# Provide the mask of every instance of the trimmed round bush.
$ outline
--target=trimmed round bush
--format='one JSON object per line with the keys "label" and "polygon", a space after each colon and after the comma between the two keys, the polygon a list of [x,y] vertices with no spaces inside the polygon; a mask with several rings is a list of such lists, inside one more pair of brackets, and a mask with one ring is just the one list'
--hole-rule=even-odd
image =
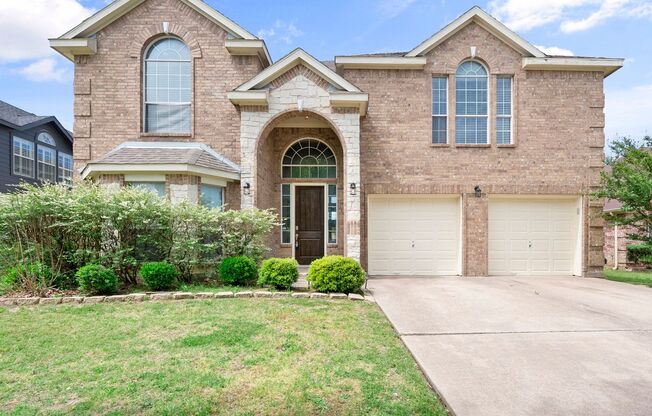
{"label": "trimmed round bush", "polygon": [[258,285],[268,285],[277,289],[286,290],[290,288],[292,284],[296,282],[299,276],[298,269],[298,264],[296,260],[292,258],[270,258],[263,262],[259,272]]}
{"label": "trimmed round bush", "polygon": [[353,259],[340,256],[328,256],[312,262],[306,279],[311,283],[311,288],[321,292],[337,292],[348,293],[358,291],[365,282],[365,272],[359,263]]}
{"label": "trimmed round bush", "polygon": [[255,283],[257,278],[257,266],[253,259],[245,256],[237,256],[235,257],[226,257],[221,263],[219,267],[220,278],[223,283],[233,285],[249,285]]}
{"label": "trimmed round bush", "polygon": [[86,293],[97,295],[108,295],[116,293],[118,285],[118,278],[112,270],[100,265],[91,264],[82,267],[76,272],[75,276],[81,290]]}
{"label": "trimmed round bush", "polygon": [[155,291],[168,290],[174,289],[178,287],[178,276],[179,274],[176,268],[167,262],[149,262],[142,265],[139,271],[139,275],[150,289]]}

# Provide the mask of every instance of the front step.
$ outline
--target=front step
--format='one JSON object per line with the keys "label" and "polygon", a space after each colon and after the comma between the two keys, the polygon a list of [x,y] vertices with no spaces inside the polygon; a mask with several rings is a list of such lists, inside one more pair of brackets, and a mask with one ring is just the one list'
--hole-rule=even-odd
{"label": "front step", "polygon": [[299,277],[297,281],[292,285],[292,289],[305,290],[309,289],[309,284],[307,280],[306,279],[307,273],[308,275],[309,266],[305,265],[300,265],[298,268],[299,273]]}

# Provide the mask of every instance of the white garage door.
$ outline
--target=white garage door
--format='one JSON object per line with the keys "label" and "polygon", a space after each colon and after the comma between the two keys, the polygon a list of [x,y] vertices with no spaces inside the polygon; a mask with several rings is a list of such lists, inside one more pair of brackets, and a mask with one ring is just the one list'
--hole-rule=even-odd
{"label": "white garage door", "polygon": [[516,199],[490,198],[489,207],[489,275],[566,275],[581,274],[579,239],[580,217],[579,202],[579,198]]}
{"label": "white garage door", "polygon": [[428,196],[370,195],[369,202],[368,268],[370,275],[459,275],[460,223],[460,202],[459,197]]}

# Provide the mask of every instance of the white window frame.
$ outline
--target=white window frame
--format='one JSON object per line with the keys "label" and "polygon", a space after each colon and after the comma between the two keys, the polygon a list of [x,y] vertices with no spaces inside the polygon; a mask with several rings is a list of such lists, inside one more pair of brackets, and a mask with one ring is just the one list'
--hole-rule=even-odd
{"label": "white window frame", "polygon": [[[285,181],[292,180],[317,180],[321,181],[338,180],[338,158],[333,148],[324,141],[313,137],[304,137],[294,141],[283,150],[281,161],[280,171],[281,180]],[[284,160],[287,153],[293,146],[300,142],[309,140],[318,142],[326,146],[333,156],[335,160],[335,165],[292,165],[284,164]],[[294,167],[318,167],[335,168],[335,177],[319,178],[288,177],[284,177],[282,169],[288,166],[291,170]]]}
{"label": "white window frame", "polygon": [[[20,176],[30,178],[35,178],[36,164],[36,159],[35,144],[33,141],[16,136],[12,136],[12,156],[11,160],[12,166],[12,173],[17,176]],[[25,162],[25,161],[29,161],[31,164],[31,175],[24,174],[17,171],[17,166],[15,161],[16,155],[24,162],[21,162],[21,168]],[[16,143],[29,145],[30,149],[31,157],[23,154],[23,149],[21,145],[19,154],[17,154],[15,152]]]}
{"label": "white window frame", "polygon": [[[509,118],[510,123],[510,128],[509,143],[498,143],[498,122],[496,122],[496,145],[510,145],[514,144],[514,116],[513,118],[514,110],[514,75],[497,75],[496,80],[496,119],[502,119]],[[498,114],[498,94],[498,80],[502,78],[506,78],[510,79],[510,108],[509,115],[502,115]]]}
{"label": "white window frame", "polygon": [[[491,122],[491,115],[492,115],[490,103],[491,91],[491,75],[487,66],[480,61],[473,59],[469,59],[462,62],[456,67],[455,75],[455,92],[456,100],[455,107],[456,105],[455,114],[455,145],[464,146],[485,146],[490,145],[490,133],[492,129]],[[473,62],[480,65],[484,68],[486,73],[487,95],[487,114],[483,115],[461,115],[457,114],[457,77],[458,79],[457,71],[460,66],[468,62]],[[487,126],[486,130],[485,143],[457,143],[457,117],[464,118],[486,118],[486,122]]]}
{"label": "white window frame", "polygon": [[[36,149],[36,161],[37,179],[41,181],[45,181],[53,183],[56,183],[57,179],[57,154],[56,149],[41,144],[37,144]],[[42,168],[46,165],[52,167],[52,178],[47,178],[43,176],[45,169]],[[42,161],[40,155],[42,151],[43,154],[48,153],[52,154],[52,163],[47,163],[44,157]]]}
{"label": "white window frame", "polygon": [[[155,194],[158,198],[165,199],[167,196],[167,190],[166,183],[161,181],[153,181],[150,180],[146,181],[129,181],[125,184],[130,187],[134,187],[134,188],[138,187],[143,190],[146,190]],[[146,185],[159,185],[163,183],[164,191],[162,195],[153,189],[147,188]],[[140,186],[144,184],[145,186]]]}
{"label": "white window frame", "polygon": [[[291,183],[284,182],[286,183],[281,183],[280,190],[280,215],[281,223],[280,236],[280,240],[282,245],[288,245],[292,244],[293,240],[293,231],[292,227],[293,217],[293,188]],[[284,194],[282,189],[286,186],[288,187],[290,200],[288,208],[289,210],[289,216],[285,217],[283,214],[283,210],[286,206],[283,200]],[[285,218],[289,218],[289,241],[283,241],[283,221]]]}
{"label": "white window frame", "polygon": [[[73,175],[74,167],[74,160],[72,155],[62,152],[58,152],[57,161],[57,177],[58,181],[67,184],[72,184]],[[66,169],[68,168],[63,167],[61,163],[62,159],[69,160],[71,164],[71,169]]]}
{"label": "white window frame", "polygon": [[42,131],[38,133],[37,137],[37,141],[52,146],[56,146],[56,142],[51,134],[45,131]]}
{"label": "white window frame", "polygon": [[205,205],[203,205],[202,198],[203,193],[202,188],[205,187],[219,188],[221,195],[222,205],[218,208],[213,208],[222,211],[224,210],[225,202],[225,188],[224,186],[209,184],[211,183],[201,183],[199,186],[199,203],[203,206],[207,208],[210,208]]}
{"label": "white window frame", "polygon": [[[193,58],[191,53],[189,62],[190,64],[190,102],[168,102],[164,103],[158,102],[151,102],[147,101],[147,55],[152,47],[158,43],[166,39],[174,39],[184,43],[190,52],[189,46],[180,38],[173,36],[164,36],[151,41],[143,53],[142,58],[142,129],[143,133],[152,135],[163,134],[167,136],[172,135],[178,135],[183,136],[192,135],[193,129],[193,107],[194,95]],[[189,130],[185,132],[167,132],[157,131],[153,132],[148,130],[147,116],[148,118],[147,108],[147,104],[154,105],[188,106],[190,111],[189,118]],[[173,62],[187,62],[185,61],[170,61]],[[156,61],[160,63],[165,61]]]}
{"label": "white window frame", "polygon": [[[443,143],[434,143],[434,136],[433,132],[431,131],[431,144],[436,145],[444,145],[449,144],[449,125],[450,123],[448,118],[449,114],[450,93],[449,86],[449,77],[446,75],[432,75],[431,82],[431,113],[432,118],[436,117],[444,119],[446,122],[446,128],[445,135],[446,141]],[[440,78],[445,80],[445,89],[446,95],[445,110],[444,114],[434,114],[433,101],[434,97],[433,94],[432,81],[436,78]],[[432,130],[432,120],[431,118],[431,130]]]}

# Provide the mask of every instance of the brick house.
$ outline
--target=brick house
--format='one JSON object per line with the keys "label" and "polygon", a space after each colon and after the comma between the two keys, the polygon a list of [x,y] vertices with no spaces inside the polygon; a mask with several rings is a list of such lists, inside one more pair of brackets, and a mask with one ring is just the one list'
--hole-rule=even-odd
{"label": "brick house", "polygon": [[408,52],[336,57],[334,61],[321,62],[299,48],[273,63],[263,41],[199,0],[117,0],[61,37],[50,41],[53,48],[75,62],[75,163],[82,176],[111,186],[134,185],[147,187],[174,201],[184,199],[233,209],[251,207],[277,209],[282,220],[270,243],[275,256],[295,256],[302,264],[327,254],[341,254],[359,259],[372,275],[600,275],[604,262],[602,204],[588,198],[603,167],[604,79],[623,65],[620,59],[548,56],[476,6]]}
{"label": "brick house", "polygon": [[[645,268],[646,266],[629,260],[627,252],[627,246],[633,244],[640,244],[642,241],[632,240],[629,235],[641,233],[638,229],[632,225],[628,225],[616,224],[610,221],[605,221],[604,228],[604,250],[605,266],[615,269]],[[604,206],[604,211],[621,216],[627,215],[627,212],[622,209],[622,203],[615,200],[606,200]]]}

